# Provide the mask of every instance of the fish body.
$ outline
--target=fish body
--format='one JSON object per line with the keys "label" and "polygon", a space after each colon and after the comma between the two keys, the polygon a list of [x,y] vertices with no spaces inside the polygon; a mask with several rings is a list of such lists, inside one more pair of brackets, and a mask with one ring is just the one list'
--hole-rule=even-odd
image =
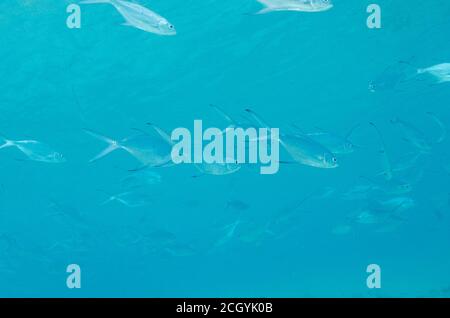
{"label": "fish body", "polygon": [[62,154],[54,150],[48,145],[38,141],[34,140],[25,140],[15,141],[3,138],[4,144],[0,146],[0,149],[10,147],[15,147],[28,157],[29,160],[48,163],[63,163],[67,161]]}
{"label": "fish body", "polygon": [[195,166],[201,173],[211,175],[227,175],[232,174],[240,170],[242,166],[237,163],[229,163],[225,162],[221,163],[210,163],[202,162],[204,163],[195,164]]}
{"label": "fish body", "polygon": [[412,191],[412,185],[409,183],[396,178],[394,178],[387,180],[383,179],[383,180],[364,178],[365,179],[369,181],[372,185],[372,191],[377,190],[383,193],[393,195],[400,195],[404,194],[409,193]]}
{"label": "fish body", "polygon": [[123,192],[116,195],[112,195],[105,201],[100,205],[104,205],[114,201],[121,203],[121,204],[131,208],[135,208],[144,206],[150,204],[153,200],[148,194],[143,192],[137,191],[126,191],[128,192]]}
{"label": "fish body", "polygon": [[377,76],[370,82],[368,87],[369,91],[373,93],[391,91],[395,90],[399,85],[415,76],[416,69],[411,66],[408,62],[404,62],[400,61],[386,68]]}
{"label": "fish body", "polygon": [[425,153],[430,153],[432,148],[431,142],[428,139],[424,133],[412,124],[398,118],[391,120],[392,125],[393,124],[399,125],[402,129],[404,135],[404,139],[419,150],[420,152]]}
{"label": "fish body", "polygon": [[147,186],[154,185],[161,183],[162,178],[161,175],[154,171],[147,169],[137,171],[133,172],[128,176],[121,180],[121,184],[124,189],[132,189],[139,188]]}
{"label": "fish body", "polygon": [[126,22],[124,24],[147,32],[162,35],[176,35],[176,29],[172,24],[163,17],[149,9],[136,3],[120,0],[87,0],[80,3],[85,4],[108,3],[114,6],[117,11],[122,15]]}
{"label": "fish body", "polygon": [[429,74],[433,76],[437,79],[438,83],[449,82],[450,82],[450,63],[442,63],[432,66],[418,69],[417,72],[419,74]]}
{"label": "fish body", "polygon": [[396,197],[382,200],[378,200],[370,202],[369,204],[371,211],[378,213],[399,213],[410,209],[415,206],[415,202],[413,198],[402,196],[398,196],[400,197]]}
{"label": "fish body", "polygon": [[168,254],[174,257],[188,257],[197,254],[197,250],[192,246],[189,244],[179,242],[175,242],[171,244],[170,244],[166,247],[164,249]]}
{"label": "fish body", "polygon": [[294,135],[282,135],[280,138],[280,143],[297,163],[317,168],[322,168],[329,169],[338,167],[337,159],[332,152],[306,135],[300,134],[296,134]]}
{"label": "fish body", "polygon": [[106,148],[95,157],[90,160],[90,162],[94,162],[104,157],[114,151],[120,149],[124,150],[130,154],[145,166],[150,167],[155,167],[167,165],[171,163],[171,154],[172,144],[165,139],[142,132],[131,137],[118,141],[89,130],[85,130],[85,132],[94,137],[107,143],[108,147]]}
{"label": "fish body", "polygon": [[[318,168],[324,168],[329,169],[338,167],[337,159],[331,151],[305,134],[300,132],[292,134],[280,134],[280,143],[289,154],[295,162],[300,164]],[[246,109],[246,111],[258,125],[268,128],[270,127],[260,116],[250,109]]]}
{"label": "fish body", "polygon": [[333,6],[332,1],[330,0],[256,0],[260,3],[266,7],[258,12],[258,14],[262,14],[270,12],[279,11],[289,11],[312,12],[318,12],[330,10]]}

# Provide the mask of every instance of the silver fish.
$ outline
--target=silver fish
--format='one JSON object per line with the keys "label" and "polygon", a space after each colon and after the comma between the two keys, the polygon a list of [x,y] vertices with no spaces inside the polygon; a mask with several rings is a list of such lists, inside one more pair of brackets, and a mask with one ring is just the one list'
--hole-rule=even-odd
{"label": "silver fish", "polygon": [[[241,165],[237,163],[206,163],[204,162],[199,164],[195,164],[195,166],[201,173],[211,175],[227,175],[232,174],[240,170],[242,166],[243,165]],[[193,177],[200,177],[197,175]]]}
{"label": "silver fish", "polygon": [[62,217],[71,219],[79,224],[84,225],[86,225],[86,221],[85,217],[81,214],[79,210],[72,206],[65,204],[61,204],[61,203],[51,199],[50,202],[49,209],[50,207],[53,211],[54,212],[50,214],[56,216],[62,216]]}
{"label": "silver fish", "polygon": [[290,11],[313,12],[318,12],[325,11],[331,9],[333,5],[331,0],[256,0],[260,3],[266,7],[261,10],[256,14],[262,14],[275,11]]}
{"label": "silver fish", "polygon": [[[296,163],[318,168],[338,168],[338,163],[337,159],[333,153],[325,147],[304,134],[297,133],[295,134],[280,134],[280,139],[279,141]],[[246,110],[258,124],[264,127],[269,128],[269,127],[256,113],[249,109]]]}
{"label": "silver fish", "polygon": [[[199,164],[195,164],[195,166],[202,174],[217,175],[225,175],[232,174],[240,170],[242,166],[236,162],[233,162],[230,158],[225,160],[225,162],[221,163],[209,163],[203,162]],[[228,124],[227,128],[231,128],[240,127],[239,122],[234,119],[219,107],[215,105],[211,104],[210,107],[214,109],[218,114],[226,120]],[[222,130],[222,134],[225,134],[226,130]],[[198,175],[193,177],[199,177]]]}
{"label": "silver fish", "polygon": [[153,198],[148,194],[144,192],[136,191],[127,191],[129,192],[124,192],[114,195],[109,195],[109,198],[100,205],[105,205],[113,201],[118,202],[128,207],[133,208],[141,207],[149,204],[153,202]]}
{"label": "silver fish", "polygon": [[151,33],[162,35],[176,35],[175,27],[163,17],[147,8],[136,3],[120,0],[86,0],[79,3],[84,4],[108,3],[114,6],[119,13],[123,16],[126,21],[123,25],[129,26]]}
{"label": "silver fish", "polygon": [[27,156],[29,160],[42,162],[49,163],[63,163],[67,161],[62,154],[54,150],[48,145],[38,141],[34,140],[23,140],[15,141],[7,139],[2,137],[4,144],[0,146],[0,149],[11,147],[15,147]]}
{"label": "silver fish", "polygon": [[162,178],[161,175],[154,171],[147,169],[143,169],[141,170],[132,172],[131,174],[126,177],[122,179],[121,184],[123,189],[133,189],[140,188],[161,183]]}
{"label": "silver fish", "polygon": [[163,249],[170,255],[176,257],[187,257],[192,256],[198,253],[198,251],[192,246],[190,244],[178,242],[172,242],[174,243],[170,244],[166,247]]}
{"label": "silver fish", "polygon": [[442,63],[436,65],[424,68],[421,68],[417,70],[417,74],[429,74],[436,78],[438,84],[439,83],[450,82],[450,63]]}
{"label": "silver fish", "polygon": [[447,133],[445,125],[441,122],[437,116],[430,112],[427,112],[427,115],[431,117],[436,123],[440,127],[441,132],[440,136],[434,141],[429,138],[425,133],[410,123],[398,118],[391,120],[392,125],[393,124],[399,125],[402,129],[404,136],[404,140],[408,142],[415,147],[421,152],[426,154],[431,152],[433,145],[440,143],[445,139]]}
{"label": "silver fish", "polygon": [[412,184],[398,179],[394,179],[385,180],[387,179],[379,180],[372,179],[365,177],[360,177],[364,179],[365,179],[371,183],[373,188],[371,189],[373,190],[377,190],[387,194],[395,195],[399,195],[409,193],[412,191]]}
{"label": "silver fish", "polygon": [[389,66],[385,69],[376,77],[370,82],[368,87],[369,91],[373,93],[380,92],[392,91],[396,89],[399,85],[406,82],[410,80],[416,76],[415,72],[416,70],[410,63],[402,61],[401,61]]}
{"label": "silver fish", "polygon": [[230,241],[234,238],[236,231],[237,228],[242,222],[239,217],[237,220],[228,225],[224,226],[222,230],[223,234],[219,239],[214,245],[215,248],[222,246]]}
{"label": "silver fish", "polygon": [[258,246],[268,239],[272,238],[275,235],[268,229],[269,223],[261,224],[252,222],[248,222],[247,224],[242,227],[237,236],[237,237],[241,242]]}
{"label": "silver fish", "polygon": [[140,132],[136,135],[118,141],[90,130],[84,129],[85,132],[94,137],[107,143],[108,147],[106,148],[96,156],[89,161],[92,163],[104,157],[114,151],[120,149],[124,150],[130,154],[140,162],[142,163],[144,167],[152,167],[170,165],[172,161],[171,156],[172,143],[169,136],[162,131],[156,128],[158,133],[160,136],[151,135],[144,132]]}

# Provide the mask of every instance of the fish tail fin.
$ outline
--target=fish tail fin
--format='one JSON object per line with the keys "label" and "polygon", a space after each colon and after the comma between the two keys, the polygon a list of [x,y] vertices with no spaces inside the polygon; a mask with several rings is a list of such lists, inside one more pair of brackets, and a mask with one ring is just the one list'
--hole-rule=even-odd
{"label": "fish tail fin", "polygon": [[108,145],[102,152],[101,152],[96,156],[89,161],[91,163],[96,161],[104,157],[115,150],[121,148],[120,143],[110,138],[94,132],[90,130],[86,129],[84,129],[84,131],[95,138],[103,141],[109,144]]}
{"label": "fish tail fin", "polygon": [[114,198],[109,198],[100,203],[100,206],[102,206],[106,205],[115,200]]}
{"label": "fish tail fin", "polygon": [[152,123],[148,122],[147,125],[156,131],[167,143],[172,144],[173,144],[173,141],[171,140],[171,136],[165,131],[159,127]]}
{"label": "fish tail fin", "polygon": [[211,109],[212,108],[221,116],[229,123],[234,125],[235,123],[235,121],[222,109],[218,106],[213,104],[210,104]]}
{"label": "fish tail fin", "polygon": [[5,135],[0,134],[0,141],[4,143],[1,146],[0,144],[0,149],[6,148],[8,147],[15,146],[15,143],[4,136]]}
{"label": "fish tail fin", "polygon": [[426,73],[426,70],[422,68],[418,68],[420,69],[417,69],[417,74],[422,74]]}
{"label": "fish tail fin", "polygon": [[101,201],[100,206],[102,206],[106,205],[111,202],[115,200],[116,198],[106,191],[105,191],[101,189],[97,189],[97,191],[102,193],[106,195],[108,198],[102,202]]}
{"label": "fish tail fin", "polygon": [[269,7],[266,7],[254,13],[255,15],[259,15],[268,13],[272,11],[273,11],[273,9]]}
{"label": "fish tail fin", "polygon": [[248,108],[244,110],[249,114],[250,114],[251,118],[255,121],[261,126],[265,128],[270,128],[268,124],[257,114],[252,110]]}

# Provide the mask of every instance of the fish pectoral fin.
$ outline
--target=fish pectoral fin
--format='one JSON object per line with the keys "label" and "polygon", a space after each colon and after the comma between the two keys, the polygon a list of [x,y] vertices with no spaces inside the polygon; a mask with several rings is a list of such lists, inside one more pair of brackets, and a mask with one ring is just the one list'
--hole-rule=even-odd
{"label": "fish pectoral fin", "polygon": [[278,163],[283,164],[298,164],[298,163],[294,161],[290,161],[282,160],[283,161],[278,161]]}
{"label": "fish pectoral fin", "polygon": [[267,7],[265,8],[264,8],[260,10],[253,14],[258,15],[264,14],[274,11],[273,8]]}

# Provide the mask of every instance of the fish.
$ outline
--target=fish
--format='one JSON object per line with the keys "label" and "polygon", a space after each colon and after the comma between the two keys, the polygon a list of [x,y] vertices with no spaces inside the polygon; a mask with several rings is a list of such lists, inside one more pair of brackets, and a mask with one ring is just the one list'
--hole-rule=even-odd
{"label": "fish", "polygon": [[[227,163],[228,160],[224,161],[226,162],[220,163],[208,163],[204,162],[193,165],[204,175],[213,175],[217,176],[222,175],[227,175],[232,174],[240,170],[242,166],[236,162]],[[196,178],[202,176],[200,175],[195,175],[192,177]]]}
{"label": "fish", "polygon": [[364,179],[368,181],[372,184],[372,191],[377,190],[387,194],[398,195],[409,193],[412,191],[412,187],[411,183],[396,178],[388,179],[390,180],[384,179],[380,180],[376,179],[373,179],[361,176]]}
{"label": "fish", "polygon": [[127,152],[140,162],[143,166],[136,170],[140,170],[146,167],[161,167],[171,165],[172,161],[171,157],[172,143],[169,136],[165,134],[161,129],[155,128],[159,136],[154,136],[141,131],[136,135],[118,141],[88,129],[84,129],[85,132],[95,138],[105,142],[109,145],[105,149],[88,162],[92,163],[106,156],[112,152],[119,149],[125,150]]}
{"label": "fish", "polygon": [[240,217],[233,222],[223,227],[222,232],[224,232],[224,233],[217,241],[214,245],[215,248],[222,246],[227,243],[229,242],[234,238],[236,231],[237,227],[242,223]]}
{"label": "fish", "polygon": [[153,198],[148,194],[143,192],[137,191],[128,191],[124,192],[114,195],[109,195],[108,199],[104,201],[101,205],[105,205],[113,201],[118,202],[128,207],[133,208],[141,207],[149,204],[153,202]]}
{"label": "fish", "polygon": [[311,133],[307,133],[307,136],[324,146],[334,154],[336,155],[345,154],[350,154],[354,152],[356,147],[349,139],[354,130],[358,126],[354,126],[345,136],[341,136],[324,130],[319,128],[320,132]]}
{"label": "fish", "polygon": [[290,11],[313,12],[320,12],[329,10],[333,7],[332,0],[256,0],[260,3],[266,7],[257,12],[257,14],[263,14],[276,11]]}
{"label": "fish", "polygon": [[428,154],[432,151],[433,145],[438,144],[443,142],[445,138],[447,133],[445,125],[443,124],[437,116],[430,112],[425,113],[432,118],[436,123],[439,127],[441,131],[440,136],[436,140],[432,140],[421,130],[410,123],[398,118],[391,120],[391,123],[395,125],[399,125],[403,132],[405,142],[406,141],[419,150],[421,153]]}
{"label": "fish", "polygon": [[248,222],[246,226],[241,227],[241,229],[238,234],[237,237],[239,241],[246,244],[250,244],[258,246],[268,239],[272,238],[275,235],[268,229],[269,223],[261,224],[252,222]]}
{"label": "fish", "polygon": [[4,137],[0,137],[0,140],[3,140],[4,143],[0,146],[0,149],[11,147],[15,147],[19,150],[26,155],[29,160],[47,163],[53,163],[57,164],[67,162],[66,158],[60,153],[56,151],[46,144],[35,140],[22,140],[16,141],[8,139]]}
{"label": "fish", "polygon": [[292,203],[284,207],[279,211],[271,218],[267,224],[266,228],[266,232],[271,234],[273,239],[280,239],[285,237],[297,229],[301,223],[302,214],[299,212],[306,212],[303,208],[304,204],[308,201],[319,196],[321,189],[315,189],[310,193],[304,196]]}
{"label": "fish", "polygon": [[[392,165],[392,173],[396,174],[410,170],[416,166],[420,163],[419,159],[423,157],[423,153],[419,152],[412,152],[414,153],[409,153],[402,156],[395,161]],[[384,171],[379,174],[381,175],[385,173]]]}
{"label": "fish", "polygon": [[401,196],[380,200],[370,200],[369,203],[370,210],[379,213],[390,213],[394,212],[399,213],[410,209],[415,206],[415,200],[410,197]]}
{"label": "fish", "polygon": [[[292,134],[280,134],[280,138],[279,142],[290,155],[296,163],[317,168],[328,169],[339,167],[337,157],[328,149],[305,134],[299,132]],[[244,110],[250,114],[253,119],[260,125],[269,129],[269,126],[255,112],[249,109]],[[283,161],[282,163],[293,163],[291,162]]]}
{"label": "fish", "polygon": [[393,171],[391,162],[387,152],[387,150],[385,142],[380,130],[379,129],[373,122],[368,123],[374,128],[378,135],[380,141],[381,147],[379,151],[382,157],[382,162],[383,170],[382,174],[387,181],[391,180],[393,177]]}
{"label": "fish", "polygon": [[173,242],[163,249],[170,255],[176,257],[187,257],[192,256],[198,253],[198,252],[194,247],[189,244],[180,242]]}
{"label": "fish", "polygon": [[126,22],[122,25],[133,27],[149,33],[167,36],[172,36],[177,34],[175,27],[165,18],[145,7],[136,3],[120,0],[86,0],[79,3],[83,4],[87,4],[108,3],[114,6],[117,11],[122,15]]}
{"label": "fish", "polygon": [[84,225],[86,225],[86,221],[85,217],[81,214],[79,210],[69,205],[63,204],[52,199],[50,199],[50,203],[49,207],[54,211],[53,215],[57,215],[61,216],[66,217],[75,221],[79,224]]}
{"label": "fish", "polygon": [[404,217],[402,216],[402,212],[409,210],[415,206],[414,198],[406,197],[397,197],[380,200],[369,200],[366,208],[361,209],[354,215],[349,217],[349,219],[357,223],[366,225],[373,224],[382,224],[380,223],[388,224],[393,223],[400,221],[404,221]]}
{"label": "fish", "polygon": [[368,88],[371,93],[383,92],[396,90],[400,84],[404,83],[412,79],[416,76],[416,70],[410,63],[403,61],[399,61],[394,64],[389,66],[382,71],[379,75],[369,82]]}
{"label": "fish", "polygon": [[428,74],[432,76],[436,79],[438,84],[446,82],[450,82],[450,63],[442,63],[440,64],[434,65],[429,67],[421,68],[417,69],[417,74]]}
{"label": "fish", "polygon": [[152,185],[161,184],[162,178],[160,174],[156,172],[149,169],[143,169],[136,171],[132,171],[130,175],[127,176],[121,180],[121,184],[122,188],[127,189],[133,189],[140,188]]}

